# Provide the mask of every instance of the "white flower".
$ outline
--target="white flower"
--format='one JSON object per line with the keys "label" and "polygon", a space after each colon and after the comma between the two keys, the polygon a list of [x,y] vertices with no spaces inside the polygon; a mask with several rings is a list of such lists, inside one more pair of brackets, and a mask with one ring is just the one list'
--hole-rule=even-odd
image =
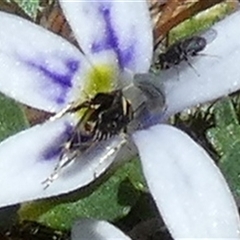
{"label": "white flower", "polygon": [[[152,51],[152,39],[151,24],[146,4],[145,2],[128,3],[124,2],[97,2],[91,3],[79,1],[68,3],[61,1],[62,7],[68,17],[77,39],[86,56],[81,53],[78,49],[60,37],[55,35],[48,31],[21,18],[1,12],[0,16],[2,27],[0,31],[0,56],[1,70],[0,88],[2,92],[18,101],[37,108],[52,112],[58,112],[74,101],[83,101],[84,94],[88,91],[90,83],[98,85],[97,89],[104,85],[106,91],[116,84],[124,74],[125,68],[133,72],[146,72],[150,66]],[[105,146],[99,146],[101,153],[90,153],[87,159],[77,161],[70,173],[66,171],[49,188],[44,190],[43,181],[51,174],[59,159],[60,150],[75,123],[75,116],[65,116],[55,121],[49,121],[22,132],[2,142],[0,149],[1,160],[1,189],[6,189],[0,193],[0,206],[12,204],[19,202],[51,196],[71,191],[87,184],[95,179],[95,172],[99,163],[99,157],[106,154]],[[111,141],[111,145],[118,145],[121,138],[117,136],[115,141]],[[103,171],[112,162],[115,156],[111,157]],[[144,19],[143,24],[138,24],[138,19]],[[146,32],[147,37],[142,38],[142,32]],[[13,33],[20,33],[17,38]],[[132,12],[133,6],[137,11]],[[73,174],[73,169],[77,169]]]}
{"label": "white flower", "polygon": [[[95,69],[101,73],[100,81],[105,80],[109,84],[122,79],[126,68],[134,73],[146,73],[149,68],[152,55],[152,30],[146,2],[111,1],[107,2],[101,1],[92,2],[82,1],[67,2],[62,0],[61,4],[78,41],[87,58],[76,48],[63,39],[35,25],[15,16],[0,12],[1,27],[0,32],[0,91],[22,103],[51,112],[58,112],[72,102],[81,99],[82,89],[86,89],[88,84],[96,78]],[[147,129],[134,133],[133,138],[139,152],[145,176],[150,189],[168,227],[174,238],[239,238],[239,219],[234,201],[223,177],[206,152],[186,135],[173,127],[162,124],[158,124]],[[77,161],[73,169],[66,169],[50,187],[44,190],[41,182],[51,174],[59,159],[60,150],[74,124],[74,116],[65,116],[57,120],[50,121],[22,132],[3,141],[0,145],[0,205],[4,206],[16,203],[65,193],[86,185],[95,179],[95,171],[99,163],[99,159],[107,153],[106,145],[102,146]],[[173,71],[168,71],[160,76],[164,82],[167,105],[165,118],[187,107],[225,95],[240,88],[240,73],[236,67],[232,67],[231,62],[240,60],[240,53],[236,49],[239,44],[238,37],[240,32],[238,28],[231,28],[233,22],[237,25],[240,17],[238,12],[225,21],[224,30],[220,23],[216,28],[218,35],[217,39],[206,48],[206,52],[219,56],[219,58],[204,57],[195,59],[194,65],[201,76],[197,76],[189,67],[180,72],[180,81]],[[101,171],[102,173],[114,159],[115,154],[111,154]],[[110,143],[113,148],[123,140],[117,135]],[[223,40],[228,37],[235,45]]]}

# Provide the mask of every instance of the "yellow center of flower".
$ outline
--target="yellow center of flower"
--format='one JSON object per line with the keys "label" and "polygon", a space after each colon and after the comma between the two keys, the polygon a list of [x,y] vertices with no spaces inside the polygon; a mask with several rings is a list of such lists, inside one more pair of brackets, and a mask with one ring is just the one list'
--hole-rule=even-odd
{"label": "yellow center of flower", "polygon": [[[89,70],[85,76],[83,88],[81,95],[82,96],[79,100],[79,104],[87,100],[89,100],[93,98],[97,93],[102,92],[109,92],[113,90],[117,84],[118,80],[118,71],[115,66],[104,64],[100,65],[96,65]],[[83,109],[79,111],[77,111],[77,115],[79,119],[82,115],[86,110],[87,109]]]}
{"label": "yellow center of flower", "polygon": [[90,96],[95,96],[97,93],[102,92],[108,92],[112,90],[116,84],[117,78],[117,72],[115,68],[111,66],[107,65],[98,65],[100,66],[95,66],[90,70],[86,76],[84,88],[84,93]]}

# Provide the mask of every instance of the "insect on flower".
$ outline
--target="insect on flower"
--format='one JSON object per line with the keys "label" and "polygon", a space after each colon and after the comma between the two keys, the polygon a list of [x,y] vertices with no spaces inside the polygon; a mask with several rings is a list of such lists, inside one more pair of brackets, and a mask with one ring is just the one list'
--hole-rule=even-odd
{"label": "insect on flower", "polygon": [[[120,9],[118,1],[104,2],[100,1],[90,3],[79,1],[69,4],[65,1],[60,1],[61,7],[66,15],[75,37],[81,47],[82,51],[64,39],[20,18],[4,13],[0,13],[1,21],[6,28],[1,33],[1,48],[0,55],[1,61],[6,62],[3,66],[4,77],[11,77],[10,84],[1,87],[1,92],[27,105],[55,114],[65,109],[61,118],[51,121],[51,119],[13,136],[0,143],[4,161],[0,164],[8,164],[15,159],[21,159],[21,167],[27,171],[21,172],[15,164],[11,172],[6,171],[6,174],[14,174],[11,191],[15,192],[14,187],[20,184],[18,172],[22,175],[21,180],[24,186],[28,183],[28,188],[22,189],[30,192],[30,194],[23,194],[23,198],[32,199],[43,198],[68,192],[87,185],[107,170],[112,163],[124,158],[125,151],[119,152],[117,151],[126,140],[133,141],[132,137],[134,133],[132,127],[137,121],[134,107],[134,116],[132,121],[124,127],[122,122],[115,128],[109,127],[112,131],[105,133],[98,133],[99,125],[106,126],[107,122],[98,120],[88,121],[91,116],[97,115],[98,104],[93,104],[97,92],[110,93],[123,88],[133,81],[127,76],[127,72],[134,76],[138,73],[145,73],[149,71],[152,55],[152,32],[147,3],[143,1],[136,3],[122,3]],[[18,149],[22,153],[10,151],[14,156],[7,153],[12,146],[19,142]],[[61,174],[61,176],[47,192],[42,190]],[[21,28],[21,38],[13,38],[11,33]],[[24,201],[15,197],[11,199],[6,197],[7,204],[12,204],[16,201]],[[130,18],[123,22],[121,17],[129,11]],[[133,106],[132,98],[124,94],[124,98]],[[147,33],[143,40],[139,38],[143,31]],[[92,96],[87,101],[82,97],[86,94]],[[28,48],[24,47],[27,41],[32,43]],[[137,19],[146,19],[139,25]],[[9,184],[7,178],[0,184]],[[137,7],[139,11],[132,11],[132,7]],[[79,14],[71,13],[75,8]],[[35,41],[36,36],[43,41]],[[127,127],[127,135],[123,132]],[[86,27],[86,22],[92,23]],[[15,66],[14,71],[8,71]],[[71,102],[71,107],[65,110]],[[113,114],[107,111],[110,117]],[[101,24],[96,26],[96,21]],[[94,70],[98,71],[97,77]],[[80,110],[75,109],[78,105]],[[29,90],[27,95],[25,89]],[[107,94],[104,98],[111,96]],[[115,108],[110,108],[114,112]],[[89,138],[84,138],[85,134]],[[79,135],[81,141],[79,145]],[[26,176],[26,181],[22,179]],[[22,139],[26,141],[26,145]]]}
{"label": "insect on flower", "polygon": [[196,36],[193,37],[189,38],[188,38],[184,40],[177,42],[171,46],[170,46],[166,52],[159,55],[156,64],[160,66],[161,69],[167,69],[175,65],[177,65],[184,60],[188,62],[188,58],[191,56],[195,56],[206,47],[206,42],[205,38]]}
{"label": "insect on flower", "polygon": [[182,61],[186,61],[190,67],[191,66],[194,69],[191,63],[190,62],[190,58],[195,56],[204,55],[199,52],[203,51],[206,47],[206,46],[216,38],[217,33],[213,30],[211,30],[200,36],[194,36],[178,41],[169,47],[165,53],[163,53],[159,54],[156,60],[155,65],[159,68],[165,70],[163,69],[168,69],[176,65],[179,65]]}
{"label": "insect on flower", "polygon": [[122,90],[119,89],[108,92],[101,92],[96,94],[92,99],[79,103],[70,105],[67,109],[65,109],[54,117],[53,119],[60,117],[67,113],[75,113],[81,110],[85,111],[74,128],[72,133],[67,140],[62,149],[59,161],[52,174],[42,183],[46,184],[45,189],[49,186],[51,182],[57,178],[61,169],[68,165],[72,162],[85,151],[86,151],[97,142],[109,139],[109,138],[122,132],[127,133],[127,126],[133,118],[133,109],[129,100],[124,97]]}
{"label": "insect on flower", "polygon": [[[107,92],[99,92],[91,99],[78,103],[78,102],[71,104],[53,117],[53,121],[57,118],[61,117],[67,113],[74,114],[81,110],[84,111],[82,115],[78,121],[69,137],[66,141],[61,150],[59,161],[53,172],[43,183],[45,184],[45,189],[58,177],[61,170],[72,163],[84,153],[91,150],[99,142],[107,140],[116,135],[122,134],[123,139],[118,146],[109,149],[103,158],[99,159],[99,165],[102,162],[112,154],[119,150],[127,141],[129,132],[135,128],[139,128],[139,119],[144,111],[154,112],[158,111],[162,112],[162,108],[165,103],[165,97],[163,92],[162,85],[158,86],[153,83],[156,81],[155,75],[149,74],[136,74],[132,83],[121,89],[114,90]],[[128,126],[135,120],[134,126]]]}

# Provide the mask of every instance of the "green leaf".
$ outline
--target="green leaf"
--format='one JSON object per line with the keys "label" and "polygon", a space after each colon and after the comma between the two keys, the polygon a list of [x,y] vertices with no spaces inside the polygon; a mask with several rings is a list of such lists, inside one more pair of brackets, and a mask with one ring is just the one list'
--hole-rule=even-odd
{"label": "green leaf", "polygon": [[37,15],[37,12],[39,8],[40,1],[38,0],[13,0],[31,17],[31,18],[35,19]]}
{"label": "green leaf", "polygon": [[24,129],[28,126],[28,124],[23,112],[19,106],[16,102],[0,94],[0,141]]}
{"label": "green leaf", "polygon": [[[61,203],[60,199],[39,202],[26,205],[19,212],[21,219],[27,219],[36,220],[51,227],[58,229],[70,229],[75,220],[82,218],[86,218],[104,219],[109,221],[113,221],[125,217],[131,210],[138,200],[146,186],[143,178],[139,161],[135,159],[127,163],[116,171],[109,179],[92,192],[85,197],[86,193],[81,193],[80,199],[71,203],[68,197],[68,203]],[[62,201],[67,201],[64,197]],[[43,209],[41,214],[39,209]],[[76,194],[74,194],[74,198],[76,198]]]}
{"label": "green leaf", "polygon": [[239,160],[240,152],[240,133],[239,136],[238,134],[239,140],[231,145],[231,149],[225,154],[224,154],[222,158],[221,157],[220,167],[227,180],[229,184],[231,189],[234,191],[235,195],[240,196],[240,158]]}
{"label": "green leaf", "polygon": [[170,41],[171,43],[195,34],[201,32],[202,32],[208,29],[215,23],[233,11],[231,4],[227,3],[228,2],[223,2],[223,3],[215,5],[215,6],[211,8],[206,11],[204,11],[189,19],[181,23],[172,29],[171,28],[170,35]]}
{"label": "green leaf", "polygon": [[216,127],[208,130],[207,133],[207,137],[219,154],[221,156],[225,153],[229,151],[231,146],[234,142],[238,141],[238,133],[236,133],[240,131],[237,116],[235,112],[234,107],[230,99],[228,98],[227,98],[215,104],[213,114],[214,112]]}
{"label": "green leaf", "polygon": [[240,183],[239,179],[240,169],[240,158],[239,160],[240,152],[240,127],[234,107],[234,106],[230,98],[227,98],[217,103],[214,110],[215,122],[216,124],[215,128],[210,129],[207,131],[207,135],[208,139],[218,153],[220,157],[219,166],[227,180],[230,186],[234,193],[240,196]]}

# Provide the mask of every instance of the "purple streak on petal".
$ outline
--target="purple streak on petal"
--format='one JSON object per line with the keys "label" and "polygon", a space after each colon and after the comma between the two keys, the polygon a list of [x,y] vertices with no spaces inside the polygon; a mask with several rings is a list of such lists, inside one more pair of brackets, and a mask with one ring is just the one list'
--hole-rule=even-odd
{"label": "purple streak on petal", "polygon": [[66,65],[70,71],[72,71],[74,74],[79,68],[79,61],[73,59],[69,59],[71,60],[66,61]]}
{"label": "purple streak on petal", "polygon": [[64,88],[68,88],[72,87],[72,79],[76,71],[78,70],[79,62],[75,60],[70,60],[72,59],[68,60],[65,63],[67,69],[67,73],[63,74],[58,73],[48,69],[48,66],[45,64],[41,64],[34,62],[28,62],[28,65],[35,68],[40,71],[43,75],[48,78],[55,84],[59,85]]}
{"label": "purple streak on petal", "polygon": [[41,155],[41,159],[44,160],[51,160],[57,157],[58,156],[60,156],[60,154],[64,145],[66,142],[71,136],[73,131],[73,127],[69,124],[66,123],[65,128],[65,129],[62,134],[55,139],[52,140],[52,145],[51,145],[46,149],[44,151]]}
{"label": "purple streak on petal", "polygon": [[79,138],[81,138],[80,142],[86,143],[92,140],[92,137],[90,136],[80,136],[75,134],[75,138],[77,139],[72,138],[74,137],[74,132],[75,128],[68,123],[67,124],[66,122],[64,131],[59,136],[54,139],[53,140],[51,145],[46,149],[42,152],[41,157],[40,159],[46,161],[53,160],[51,159],[56,159],[56,157],[60,157],[60,155],[64,146],[65,143],[71,139],[72,143],[73,147],[75,142],[78,149],[79,149]]}
{"label": "purple streak on petal", "polygon": [[93,43],[91,49],[93,53],[96,53],[104,50],[113,49],[117,55],[120,67],[123,68],[127,66],[133,60],[134,56],[135,49],[135,45],[134,41],[125,49],[121,49],[119,45],[119,40],[116,32],[112,24],[111,18],[111,14],[110,9],[111,5],[110,3],[108,4],[104,3],[104,5],[100,5],[99,10],[100,15],[102,15],[105,23],[105,30],[106,30],[105,34],[105,38],[100,41],[97,41]]}
{"label": "purple streak on petal", "polygon": [[[49,88],[56,89],[56,88],[60,89],[59,93],[55,97],[54,101],[55,101],[60,105],[65,103],[66,101],[66,97],[68,92],[72,87],[72,81],[75,74],[78,70],[80,64],[78,60],[73,59],[69,59],[64,62],[64,63],[66,67],[66,73],[58,73],[57,71],[51,70],[49,68],[47,64],[39,61],[25,61],[26,64],[31,67],[36,69],[41,73],[50,81],[46,84],[42,82],[41,84],[43,84],[45,88]],[[49,96],[52,97],[54,96]]]}

